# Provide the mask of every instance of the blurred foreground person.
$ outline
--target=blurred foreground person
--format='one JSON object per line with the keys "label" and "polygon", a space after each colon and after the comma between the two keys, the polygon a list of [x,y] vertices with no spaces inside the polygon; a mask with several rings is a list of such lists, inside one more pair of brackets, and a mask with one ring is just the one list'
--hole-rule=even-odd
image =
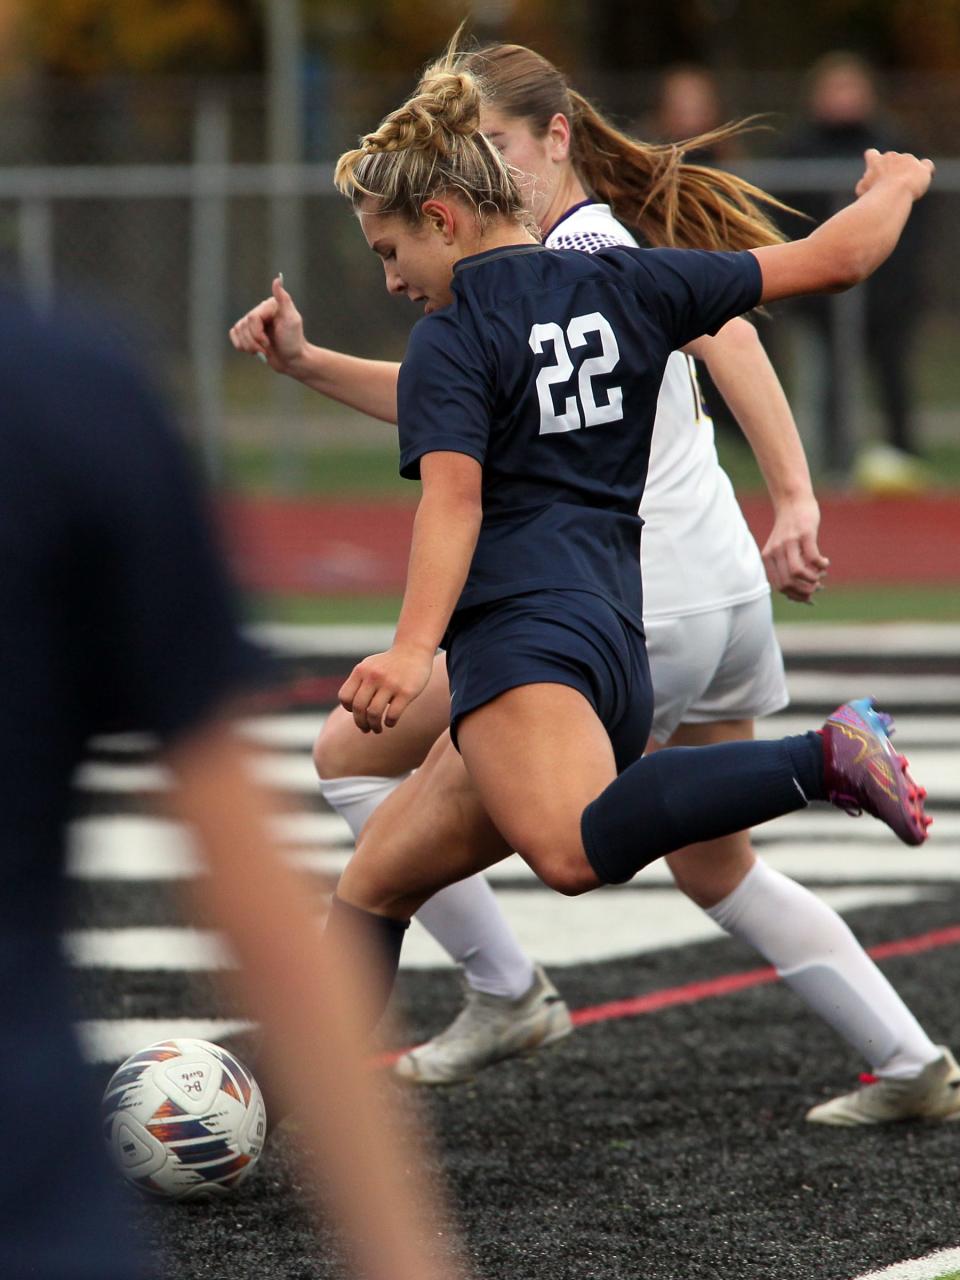
{"label": "blurred foreground person", "polygon": [[170,805],[174,816],[192,825],[211,874],[196,881],[196,897],[205,917],[224,929],[241,966],[239,986],[249,1011],[286,1052],[271,1065],[271,1082],[300,1114],[311,1177],[329,1187],[325,1200],[358,1269],[373,1280],[436,1280],[461,1274],[451,1264],[427,1256],[425,1223],[438,1231],[437,1209],[410,1186],[411,1136],[397,1132],[399,1117],[387,1115],[372,1075],[363,1068],[360,1030],[376,963],[352,946],[318,964],[316,923],[303,888],[267,837],[269,802],[250,780],[245,752],[230,727],[231,702],[256,675],[260,661],[239,636],[229,592],[183,450],[157,404],[136,374],[87,336],[98,324],[73,329],[32,320],[18,301],[0,298],[0,373],[6,396],[0,447],[0,761],[0,1093],[7,1100],[0,1157],[0,1275],[35,1280],[129,1280],[146,1274],[125,1234],[99,1132],[99,1109],[73,1034],[69,982],[58,944],[65,913],[64,849],[73,773],[91,734],[132,730],[150,731],[174,777]]}

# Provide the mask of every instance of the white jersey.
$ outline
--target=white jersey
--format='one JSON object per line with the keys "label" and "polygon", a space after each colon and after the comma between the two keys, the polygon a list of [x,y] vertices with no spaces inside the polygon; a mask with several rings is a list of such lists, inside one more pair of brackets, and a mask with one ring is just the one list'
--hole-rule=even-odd
{"label": "white jersey", "polygon": [[[758,548],[736,500],[730,480],[720,466],[716,452],[713,423],[703,407],[693,359],[677,351],[669,357],[658,399],[647,480],[639,512],[645,521],[641,546],[644,618],[673,617],[708,611],[760,598],[770,590]],[[576,207],[553,228],[544,242],[547,248],[592,252],[615,245],[637,246],[635,238],[613,216],[607,205],[589,202]]]}

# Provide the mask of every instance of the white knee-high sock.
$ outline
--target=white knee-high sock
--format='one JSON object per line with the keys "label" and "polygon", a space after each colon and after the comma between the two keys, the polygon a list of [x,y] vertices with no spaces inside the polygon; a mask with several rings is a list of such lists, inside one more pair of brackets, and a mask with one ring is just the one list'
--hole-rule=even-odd
{"label": "white knee-high sock", "polygon": [[[471,987],[486,994],[514,999],[524,995],[530,989],[534,975],[533,962],[525,953],[503,914],[491,888],[483,876],[478,874],[437,892],[416,914],[416,919],[462,968]],[[404,778],[362,777],[319,779],[320,790],[325,799],[347,822],[356,838],[373,812]]]}
{"label": "white knee-high sock", "polygon": [[877,1075],[889,1078],[910,1078],[940,1054],[892,986],[864,951],[842,918],[809,890],[758,860],[734,891],[706,913],[728,933],[748,943],[767,959],[804,1002],[862,1055]]}

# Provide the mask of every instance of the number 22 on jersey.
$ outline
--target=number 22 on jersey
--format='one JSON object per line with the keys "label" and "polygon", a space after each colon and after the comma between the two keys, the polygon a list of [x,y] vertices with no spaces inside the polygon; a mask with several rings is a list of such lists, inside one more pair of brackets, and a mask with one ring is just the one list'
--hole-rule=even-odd
{"label": "number 22 on jersey", "polygon": [[[543,354],[545,342],[553,345],[553,363],[544,365],[537,376],[536,386],[540,410],[540,435],[558,433],[623,420],[622,390],[619,386],[606,388],[606,401],[598,404],[592,380],[613,371],[620,359],[619,347],[612,328],[602,313],[595,312],[571,318],[565,331],[556,322],[538,323],[532,326],[528,341],[535,355]],[[600,335],[601,355],[585,358],[575,370],[571,351],[587,346],[587,337],[592,334]],[[558,387],[562,408],[559,413],[553,390],[554,386]]]}

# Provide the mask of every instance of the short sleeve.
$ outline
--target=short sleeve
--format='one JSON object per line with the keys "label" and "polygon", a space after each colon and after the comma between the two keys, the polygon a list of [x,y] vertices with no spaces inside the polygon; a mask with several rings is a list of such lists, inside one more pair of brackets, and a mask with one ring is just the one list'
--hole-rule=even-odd
{"label": "short sleeve", "polygon": [[729,320],[750,310],[759,304],[762,291],[762,275],[756,256],[748,251],[734,253],[702,250],[650,249],[629,251],[637,266],[637,288],[658,318],[672,348],[676,349],[705,334],[714,334]]}
{"label": "short sleeve", "polygon": [[484,465],[494,402],[493,378],[489,364],[476,343],[452,316],[440,314],[423,318],[413,330],[400,371],[398,386],[398,425],[400,448],[400,474],[407,479],[419,479],[419,461],[425,453],[443,451],[464,453]]}

